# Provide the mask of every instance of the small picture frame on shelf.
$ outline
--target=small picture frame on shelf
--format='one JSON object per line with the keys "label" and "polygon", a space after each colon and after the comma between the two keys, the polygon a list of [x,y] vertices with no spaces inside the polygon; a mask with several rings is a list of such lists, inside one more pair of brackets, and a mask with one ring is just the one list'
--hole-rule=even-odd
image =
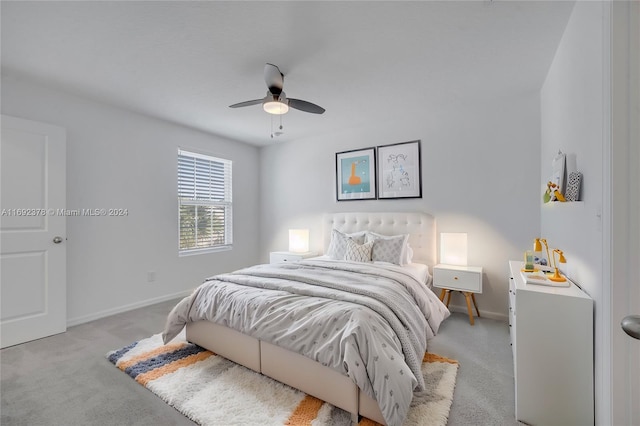
{"label": "small picture frame on shelf", "polygon": [[562,151],[558,151],[558,153],[554,158],[552,162],[552,174],[547,182],[546,189],[543,195],[543,202],[546,203],[557,201],[563,202],[566,201],[564,194],[565,192],[566,157],[566,156]]}

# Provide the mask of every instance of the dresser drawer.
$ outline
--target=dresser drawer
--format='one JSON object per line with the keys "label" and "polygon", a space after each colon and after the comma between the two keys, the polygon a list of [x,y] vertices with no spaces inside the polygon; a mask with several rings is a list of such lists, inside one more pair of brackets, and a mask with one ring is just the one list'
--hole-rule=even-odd
{"label": "dresser drawer", "polygon": [[477,293],[482,293],[482,268],[465,267],[455,268],[448,266],[442,266],[438,265],[434,267],[434,286],[447,289]]}
{"label": "dresser drawer", "polygon": [[509,325],[510,341],[514,362],[515,364],[516,356],[516,322],[517,320],[515,308],[516,308],[515,297],[515,286],[513,286],[513,278],[510,278],[509,295]]}
{"label": "dresser drawer", "polygon": [[273,252],[271,253],[270,254],[270,263],[274,263],[287,262],[297,261],[302,259],[302,257],[286,253]]}

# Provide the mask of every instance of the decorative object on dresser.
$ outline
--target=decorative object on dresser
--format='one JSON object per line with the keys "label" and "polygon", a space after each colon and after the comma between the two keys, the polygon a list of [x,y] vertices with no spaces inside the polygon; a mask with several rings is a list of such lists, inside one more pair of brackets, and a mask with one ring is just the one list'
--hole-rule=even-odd
{"label": "decorative object on dresser", "polygon": [[475,297],[475,293],[482,293],[482,275],[483,271],[482,267],[437,264],[433,269],[434,286],[442,289],[440,295],[440,300],[444,302],[445,295],[447,297],[446,306],[449,306],[452,291],[460,291],[465,297],[470,324],[474,326],[474,319],[471,304],[473,302],[478,318],[480,315]]}
{"label": "decorative object on dresser", "polygon": [[523,261],[510,261],[509,298],[509,324],[514,363],[515,395],[515,412],[517,420],[532,425],[594,425],[593,300],[571,281],[567,280],[570,286],[565,288],[555,288],[525,283],[521,273]]}
{"label": "decorative object on dresser", "polygon": [[422,198],[421,185],[421,140],[407,142],[380,146],[377,147],[378,157],[378,199],[384,199],[409,198]]}
{"label": "decorative object on dresser", "polygon": [[308,252],[300,252],[282,251],[270,252],[270,263],[272,264],[282,262],[294,262],[313,257],[318,256],[318,253],[310,251]]}
{"label": "decorative object on dresser", "polygon": [[558,254],[558,262],[563,263],[567,263],[562,250],[554,249],[550,254],[547,240],[542,238],[536,238],[534,242],[534,252],[542,252],[542,245],[546,246],[547,260],[545,264],[546,268],[544,269],[552,268],[550,274],[535,268],[532,270],[527,269],[525,265],[522,270],[522,276],[526,283],[551,286],[569,287],[566,278],[560,273],[555,259],[555,255]]}
{"label": "decorative object on dresser", "polygon": [[367,148],[336,153],[336,191],[338,201],[374,199],[377,197],[376,188],[376,162],[375,147]]}
{"label": "decorative object on dresser", "polygon": [[544,245],[546,250],[547,255],[546,262],[540,264],[546,265],[550,265],[551,260],[550,258],[548,244],[546,239],[542,238],[536,238],[534,242],[534,253],[538,253],[542,251],[542,245]]}
{"label": "decorative object on dresser", "polygon": [[566,263],[566,260],[562,251],[558,249],[554,249],[552,254],[554,273],[548,277],[551,281],[558,282],[565,282],[568,280],[563,275],[559,273],[559,269],[556,262],[555,258],[555,254],[559,254],[558,262],[562,263]]}
{"label": "decorative object on dresser", "polygon": [[534,259],[534,252],[529,250],[526,250],[524,254],[524,259],[525,263],[524,265],[523,272],[535,272]]}

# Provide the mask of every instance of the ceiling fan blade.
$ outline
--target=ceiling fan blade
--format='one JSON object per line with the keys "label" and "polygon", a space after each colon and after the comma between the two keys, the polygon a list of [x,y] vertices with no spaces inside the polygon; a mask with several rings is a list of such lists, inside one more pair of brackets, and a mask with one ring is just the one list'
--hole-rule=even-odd
{"label": "ceiling fan blade", "polygon": [[267,62],[264,69],[264,76],[265,82],[270,92],[274,95],[278,96],[283,89],[284,80],[284,76],[276,65],[271,64]]}
{"label": "ceiling fan blade", "polygon": [[288,103],[291,108],[294,108],[305,112],[317,114],[323,114],[325,111],[325,109],[317,105],[307,101],[292,98],[288,98]]}
{"label": "ceiling fan blade", "polygon": [[256,100],[252,100],[234,104],[229,106],[231,108],[236,108],[249,106],[253,105],[260,104],[262,103],[264,99],[254,99]]}

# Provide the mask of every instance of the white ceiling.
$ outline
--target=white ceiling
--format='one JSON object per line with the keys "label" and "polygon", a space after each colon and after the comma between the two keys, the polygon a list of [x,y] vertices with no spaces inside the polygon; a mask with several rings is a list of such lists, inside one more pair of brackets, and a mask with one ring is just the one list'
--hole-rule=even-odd
{"label": "white ceiling", "polygon": [[328,110],[322,116],[293,110],[283,117],[284,133],[277,141],[293,140],[311,135],[400,118],[440,105],[497,97],[540,88],[573,7],[573,2],[512,1],[346,2],[55,2],[1,2],[1,60],[3,73],[30,77],[46,84],[155,117],[260,146],[270,144],[271,118],[259,105],[238,109],[227,108],[230,104],[263,97],[266,91],[262,73],[265,62],[277,64],[285,75],[286,95],[315,103]]}

